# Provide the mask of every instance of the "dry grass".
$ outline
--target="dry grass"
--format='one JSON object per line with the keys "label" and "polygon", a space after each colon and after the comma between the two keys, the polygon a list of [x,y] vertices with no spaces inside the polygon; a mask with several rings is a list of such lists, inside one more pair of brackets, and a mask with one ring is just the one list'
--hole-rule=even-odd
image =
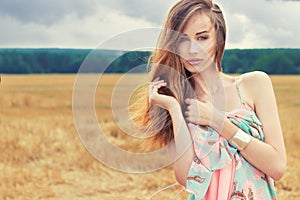
{"label": "dry grass", "polygon": [[[86,150],[80,140],[74,125],[72,110],[72,92],[75,75],[27,75],[23,76],[3,75],[0,89],[0,199],[99,199],[103,200],[120,199],[147,199],[152,193],[161,188],[175,182],[171,167],[166,168],[155,172],[142,174],[130,174],[118,171],[105,166],[92,157]],[[284,178],[276,183],[279,200],[296,199],[300,198],[300,156],[299,147],[300,139],[298,121],[300,117],[300,105],[299,101],[300,95],[300,76],[272,76],[277,99],[288,156],[288,167]],[[119,81],[120,75],[105,75],[101,81],[101,88],[97,88],[96,97],[104,94],[105,98],[96,98],[97,117],[107,136],[115,145],[130,151],[136,151],[140,141],[127,136],[114,124],[110,108],[110,89]],[[182,188],[178,186],[159,194],[155,199],[170,199]],[[130,85],[137,79],[136,75],[132,75],[131,81],[125,81]],[[181,197],[182,200],[188,194],[184,193]],[[122,116],[117,116],[119,120],[123,120]],[[123,85],[125,90],[128,85]]]}

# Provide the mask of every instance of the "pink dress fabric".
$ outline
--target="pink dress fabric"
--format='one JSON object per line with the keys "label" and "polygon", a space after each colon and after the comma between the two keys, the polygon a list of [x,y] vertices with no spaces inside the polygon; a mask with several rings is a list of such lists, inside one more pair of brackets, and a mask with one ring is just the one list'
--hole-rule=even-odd
{"label": "pink dress fabric", "polygon": [[216,200],[220,199],[224,199],[224,197],[227,197],[227,199],[230,199],[230,195],[231,197],[233,183],[235,166],[235,161],[233,160],[229,166],[228,164],[228,167],[222,169],[215,172],[212,176],[211,182],[206,194],[203,199],[204,200],[210,200],[214,199]]}

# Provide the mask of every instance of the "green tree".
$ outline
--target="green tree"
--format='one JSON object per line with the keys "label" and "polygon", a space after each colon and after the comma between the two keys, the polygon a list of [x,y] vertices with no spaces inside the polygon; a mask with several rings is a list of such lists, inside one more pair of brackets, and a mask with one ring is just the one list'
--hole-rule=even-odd
{"label": "green tree", "polygon": [[264,55],[259,58],[255,63],[254,65],[256,69],[264,71],[267,73],[272,74],[288,74],[295,73],[295,69],[293,61],[288,58],[284,53],[277,51],[279,52],[274,52],[270,55]]}
{"label": "green tree", "polygon": [[223,67],[226,68],[226,72],[229,73],[237,73],[237,71],[241,71],[243,66],[242,60],[240,60],[236,54],[230,54],[230,56],[229,54],[227,58],[223,63]]}

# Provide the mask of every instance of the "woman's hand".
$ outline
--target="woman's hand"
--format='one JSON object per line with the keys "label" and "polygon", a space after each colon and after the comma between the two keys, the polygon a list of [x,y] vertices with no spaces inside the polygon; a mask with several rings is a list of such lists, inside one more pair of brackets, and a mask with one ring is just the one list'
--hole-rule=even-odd
{"label": "woman's hand", "polygon": [[162,87],[164,87],[168,84],[163,80],[159,80],[159,78],[156,78],[154,81],[149,84],[148,89],[148,100],[150,105],[157,105],[167,110],[170,110],[172,106],[176,105],[180,105],[174,97],[162,94],[159,94],[158,90]]}
{"label": "woman's hand", "polygon": [[212,118],[212,114],[213,106],[210,102],[204,102],[194,99],[186,99],[185,102],[187,105],[187,110],[185,113],[186,118],[188,122],[192,122],[191,123],[205,126],[209,126]]}
{"label": "woman's hand", "polygon": [[191,123],[200,125],[205,126],[210,126],[217,130],[219,130],[223,124],[224,117],[220,111],[216,109],[212,103],[208,101],[202,101],[194,99],[186,99],[185,102],[187,105],[187,111],[185,112],[186,120]]}

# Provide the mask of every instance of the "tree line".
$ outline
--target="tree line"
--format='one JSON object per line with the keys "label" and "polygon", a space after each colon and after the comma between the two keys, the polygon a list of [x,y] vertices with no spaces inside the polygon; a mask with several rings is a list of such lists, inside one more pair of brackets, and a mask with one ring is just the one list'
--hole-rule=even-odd
{"label": "tree line", "polygon": [[[146,51],[132,51],[128,52],[116,50],[109,50],[73,49],[0,49],[0,74],[19,74],[42,73],[73,73],[84,72],[91,73],[95,72],[108,73],[145,72],[146,70],[146,66],[150,53]],[[300,49],[231,49],[225,51],[222,64],[224,73],[241,73],[258,70],[263,71],[269,74],[300,74]]]}

